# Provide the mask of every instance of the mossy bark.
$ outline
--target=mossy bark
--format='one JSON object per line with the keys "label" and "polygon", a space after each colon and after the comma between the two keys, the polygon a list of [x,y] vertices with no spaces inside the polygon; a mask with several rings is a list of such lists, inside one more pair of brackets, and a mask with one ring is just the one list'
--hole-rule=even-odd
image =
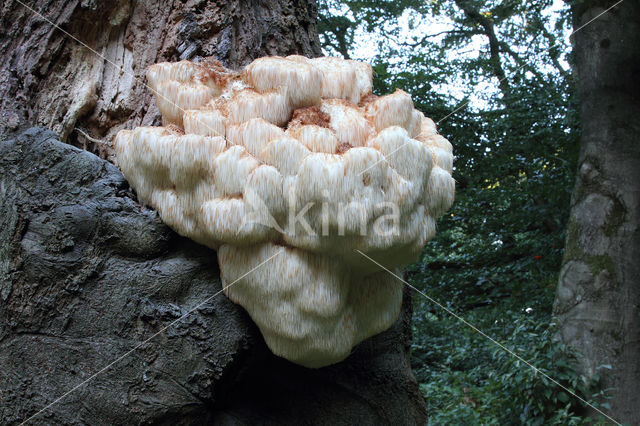
{"label": "mossy bark", "polygon": [[[627,0],[587,25],[614,2],[585,1],[576,3],[573,8],[575,29],[587,24],[574,35],[574,55],[576,75],[581,98],[582,133],[578,172],[567,235],[566,252],[560,277],[555,307],[562,340],[582,352],[581,367],[586,376],[601,375],[603,388],[613,388],[610,415],[618,421],[636,424],[640,421],[640,411],[637,399],[640,392],[640,126],[637,118],[640,114],[639,60],[640,52],[640,3]],[[597,369],[604,364],[610,365],[611,369]]]}

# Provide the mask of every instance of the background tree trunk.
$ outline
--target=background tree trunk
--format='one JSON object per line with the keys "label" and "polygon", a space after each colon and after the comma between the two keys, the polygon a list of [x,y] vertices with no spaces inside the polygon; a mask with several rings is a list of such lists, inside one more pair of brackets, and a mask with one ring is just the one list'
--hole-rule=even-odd
{"label": "background tree trunk", "polygon": [[[616,420],[633,424],[640,422],[638,399],[640,392],[640,127],[638,119],[640,115],[640,2],[625,1],[576,33],[574,37],[575,63],[581,100],[582,131],[577,180],[572,199],[572,207],[568,230],[565,259],[561,271],[555,309],[559,321],[561,340],[582,352],[581,367],[587,376],[600,374],[603,388],[614,388],[611,414]],[[573,5],[574,27],[579,28],[615,2],[585,1]],[[611,369],[597,369],[602,364],[610,365]]]}
{"label": "background tree trunk", "polygon": [[[18,3],[10,0],[2,5],[0,43],[0,226],[0,422],[18,424],[160,330],[160,334],[39,415],[33,422],[51,424],[328,424],[424,424],[427,410],[410,368],[411,302],[406,293],[401,317],[391,329],[360,344],[344,362],[317,370],[306,369],[272,355],[244,310],[220,294],[175,325],[162,329],[221,289],[215,252],[176,235],[161,223],[156,213],[139,205],[117,168],[89,153],[61,143],[57,139],[106,155],[89,137],[109,141],[119,129],[160,123],[160,115],[142,78],[148,65],[161,61],[212,56],[235,69],[262,55],[321,54],[315,24],[316,4],[305,0],[167,1],[113,1],[43,0],[26,3],[108,59],[101,58]],[[39,128],[27,128],[37,123],[56,133]]]}

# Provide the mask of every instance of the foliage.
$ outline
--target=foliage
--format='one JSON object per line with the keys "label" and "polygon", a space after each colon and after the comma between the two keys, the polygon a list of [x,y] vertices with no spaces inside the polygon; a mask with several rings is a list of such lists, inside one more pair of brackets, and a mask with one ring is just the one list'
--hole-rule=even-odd
{"label": "foliage", "polygon": [[[422,259],[408,268],[410,283],[458,314],[591,403],[607,405],[604,393],[597,390],[597,377],[581,378],[574,367],[576,354],[553,339],[552,304],[561,260],[575,167],[578,132],[573,82],[567,69],[569,12],[555,9],[551,0],[518,1],[466,0],[324,0],[320,4],[322,43],[328,53],[357,58],[363,39],[375,44],[375,57],[360,58],[372,62],[375,74],[374,93],[383,94],[400,88],[412,94],[416,107],[437,121],[440,133],[453,142],[456,158],[454,174],[458,191],[454,207],[439,223],[438,235],[425,249]],[[415,374],[429,406],[430,421],[434,424],[583,424],[584,404],[425,298],[415,296],[412,359]]]}
{"label": "foliage", "polygon": [[[500,336],[505,335],[510,349],[531,361],[538,371],[533,370],[499,347],[488,344],[451,321],[434,321],[418,322],[415,327],[421,327],[429,333],[427,340],[419,340],[414,343],[414,354],[415,372],[428,404],[429,424],[516,424],[520,423],[533,425],[548,424],[591,424],[576,412],[583,407],[577,399],[548,380],[543,373],[562,383],[565,387],[583,397],[590,394],[593,405],[596,397],[604,401],[603,392],[596,394],[597,377],[592,378],[588,385],[573,367],[574,354],[552,339],[553,327],[533,315],[528,316],[517,312],[505,312],[501,309],[484,309],[470,313],[468,317],[491,335]],[[424,330],[416,336],[425,337]]]}

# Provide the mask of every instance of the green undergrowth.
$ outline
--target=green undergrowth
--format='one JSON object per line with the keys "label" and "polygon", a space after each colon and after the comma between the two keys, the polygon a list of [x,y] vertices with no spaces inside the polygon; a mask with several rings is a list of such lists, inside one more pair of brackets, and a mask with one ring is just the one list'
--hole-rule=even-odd
{"label": "green undergrowth", "polygon": [[[413,370],[427,403],[430,424],[474,425],[479,424],[577,425],[590,423],[584,416],[585,404],[549,379],[546,375],[593,405],[608,407],[604,391],[598,390],[598,377],[587,380],[575,370],[575,354],[555,339],[556,329],[551,315],[564,237],[561,220],[554,226],[544,226],[545,221],[553,223],[556,216],[564,214],[560,209],[546,211],[532,204],[529,197],[518,197],[517,185],[508,189],[496,187],[462,192],[450,214],[439,222],[439,236],[425,248],[422,260],[408,267],[409,282],[448,309],[451,313],[421,295],[414,293],[414,311],[412,357]],[[498,342],[493,342],[454,315],[460,317]],[[531,365],[527,364],[507,351],[512,351]],[[531,208],[538,208],[537,212],[527,211]],[[536,185],[524,182],[524,186]]]}

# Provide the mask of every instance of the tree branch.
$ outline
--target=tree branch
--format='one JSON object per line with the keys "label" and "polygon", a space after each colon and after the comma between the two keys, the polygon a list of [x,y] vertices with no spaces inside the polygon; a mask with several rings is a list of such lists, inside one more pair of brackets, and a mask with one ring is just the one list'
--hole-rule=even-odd
{"label": "tree branch", "polygon": [[487,38],[489,42],[490,56],[490,62],[493,74],[498,78],[499,87],[505,98],[511,94],[510,86],[506,78],[506,75],[501,63],[500,54],[500,42],[496,36],[493,22],[471,6],[467,0],[455,0],[455,4],[462,10],[467,18],[481,27],[483,31],[482,32]]}
{"label": "tree branch", "polygon": [[525,69],[535,75],[541,82],[546,82],[542,74],[532,66],[517,53],[511,49],[507,43],[500,42],[500,50],[506,53],[512,57],[520,67]]}

